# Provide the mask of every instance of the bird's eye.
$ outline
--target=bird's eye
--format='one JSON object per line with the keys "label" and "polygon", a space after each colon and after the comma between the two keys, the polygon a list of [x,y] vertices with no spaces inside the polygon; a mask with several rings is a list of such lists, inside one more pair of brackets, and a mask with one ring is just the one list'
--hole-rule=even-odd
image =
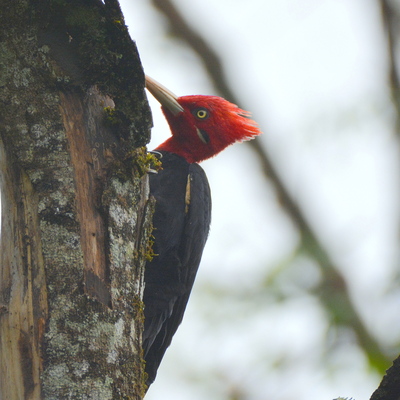
{"label": "bird's eye", "polygon": [[209,111],[203,108],[199,108],[195,110],[194,110],[193,114],[199,119],[203,120],[208,118],[209,116]]}

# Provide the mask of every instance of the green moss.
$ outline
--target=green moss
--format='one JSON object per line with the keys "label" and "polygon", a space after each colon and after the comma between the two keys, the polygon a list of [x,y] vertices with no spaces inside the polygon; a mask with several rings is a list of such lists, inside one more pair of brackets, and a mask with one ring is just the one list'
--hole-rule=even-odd
{"label": "green moss", "polygon": [[144,322],[144,307],[145,307],[144,303],[140,298],[139,296],[135,296],[132,303],[133,308],[135,316],[135,320],[140,323],[143,324]]}
{"label": "green moss", "polygon": [[121,124],[123,122],[121,117],[122,117],[121,113],[116,110],[115,108],[111,107],[105,107],[104,109],[105,119],[105,123],[111,126],[117,126]]}
{"label": "green moss", "polygon": [[148,387],[146,384],[147,378],[148,380],[148,375],[145,371],[145,367],[146,363],[144,359],[144,355],[143,348],[141,348],[140,351],[140,362],[136,370],[136,376],[138,376],[141,378],[137,381],[136,388],[136,392],[139,396],[140,399],[143,399],[147,391]]}
{"label": "green moss", "polygon": [[156,172],[161,169],[162,164],[159,160],[154,154],[147,152],[147,150],[144,146],[140,148],[135,150],[134,165],[135,169],[139,172],[139,176],[142,176],[150,171],[152,172]]}
{"label": "green moss", "polygon": [[146,250],[146,251],[143,255],[146,261],[150,262],[152,261],[154,257],[158,256],[159,255],[155,253],[153,249],[154,244],[154,240],[155,240],[153,235],[152,234],[147,243]]}

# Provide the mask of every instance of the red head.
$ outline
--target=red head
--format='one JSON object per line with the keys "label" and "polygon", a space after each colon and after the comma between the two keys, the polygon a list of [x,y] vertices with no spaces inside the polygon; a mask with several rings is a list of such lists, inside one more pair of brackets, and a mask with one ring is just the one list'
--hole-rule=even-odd
{"label": "red head", "polygon": [[167,89],[146,75],[146,87],[161,104],[163,112],[170,126],[172,136],[159,146],[155,150],[164,150],[183,156],[189,163],[200,162],[214,156],[231,144],[251,139],[261,133],[256,123],[249,118],[250,113],[244,111],[233,104],[219,97],[202,95],[177,97]]}

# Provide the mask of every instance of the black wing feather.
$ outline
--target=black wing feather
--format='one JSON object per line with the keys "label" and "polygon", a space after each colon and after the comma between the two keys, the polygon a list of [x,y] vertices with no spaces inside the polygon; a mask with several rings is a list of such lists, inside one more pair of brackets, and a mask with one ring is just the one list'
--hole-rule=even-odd
{"label": "black wing feather", "polygon": [[[154,251],[157,255],[146,265],[144,298],[145,308],[145,324],[143,336],[143,347],[148,377],[147,384],[150,385],[154,380],[160,363],[171,340],[182,320],[199,265],[208,234],[211,218],[211,196],[207,178],[202,168],[197,164],[189,164],[183,158],[169,152],[162,152],[162,169],[156,174],[150,176],[150,191],[156,200],[156,207],[153,219],[154,230],[153,234],[155,238]],[[190,197],[186,194],[190,184]]]}

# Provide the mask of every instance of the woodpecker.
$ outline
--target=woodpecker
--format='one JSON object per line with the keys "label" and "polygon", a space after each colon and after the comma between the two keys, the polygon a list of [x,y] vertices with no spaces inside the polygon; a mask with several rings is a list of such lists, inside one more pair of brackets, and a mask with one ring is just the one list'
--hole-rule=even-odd
{"label": "woodpecker", "polygon": [[144,296],[144,317],[143,348],[148,387],[154,380],[160,363],[171,340],[182,320],[208,236],[211,219],[211,194],[206,174],[198,163],[214,156],[231,144],[252,139],[261,133],[258,126],[250,117],[250,113],[219,97],[199,95],[178,97],[152,78],[146,76],[146,87],[159,103],[170,127],[172,136],[154,150],[162,165],[158,173],[149,175],[150,193],[155,198],[156,204],[153,219],[154,252],[156,256],[146,264],[144,279],[145,283]]}

